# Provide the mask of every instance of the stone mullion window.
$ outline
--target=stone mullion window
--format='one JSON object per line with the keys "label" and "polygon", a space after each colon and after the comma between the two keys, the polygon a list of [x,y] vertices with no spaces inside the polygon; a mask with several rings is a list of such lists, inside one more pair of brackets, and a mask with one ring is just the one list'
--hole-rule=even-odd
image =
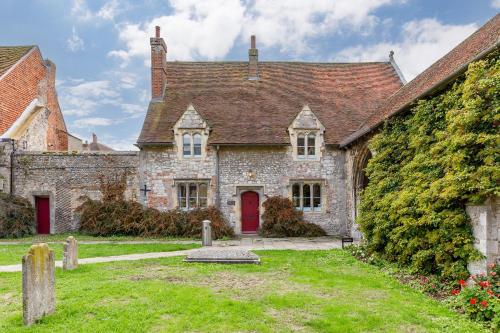
{"label": "stone mullion window", "polygon": [[202,153],[202,138],[201,134],[197,133],[185,133],[182,137],[183,149],[182,153],[183,157],[201,157]]}
{"label": "stone mullion window", "polygon": [[192,182],[187,181],[185,182],[180,182],[177,184],[178,202],[178,207],[183,210],[189,210],[199,208],[203,208],[207,207],[208,199],[208,182]]}
{"label": "stone mullion window", "polygon": [[316,157],[316,135],[313,133],[308,133],[306,134],[299,134],[297,137],[297,157],[300,159],[315,159]]}
{"label": "stone mullion window", "polygon": [[292,186],[292,201],[295,209],[304,211],[305,212],[320,212],[322,209],[322,201],[323,201],[321,188],[321,184],[316,182],[294,182]]}

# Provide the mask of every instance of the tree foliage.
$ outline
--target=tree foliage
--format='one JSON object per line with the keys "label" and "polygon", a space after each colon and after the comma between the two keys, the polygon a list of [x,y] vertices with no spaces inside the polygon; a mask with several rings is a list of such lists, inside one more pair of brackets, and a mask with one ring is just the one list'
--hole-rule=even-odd
{"label": "tree foliage", "polygon": [[8,238],[12,237],[17,238],[32,235],[34,234],[36,229],[34,209],[29,201],[21,197],[0,193],[0,238]]}
{"label": "tree foliage", "polygon": [[369,183],[363,192],[358,222],[366,238],[369,251],[380,255],[386,259],[410,266],[417,271],[440,274],[444,277],[466,276],[466,262],[480,258],[478,252],[474,249],[471,225],[465,210],[466,203],[480,203],[490,196],[499,195],[499,138],[498,131],[500,103],[500,62],[497,50],[489,58],[470,64],[466,74],[437,95],[420,101],[406,114],[394,117],[387,122],[381,131],[370,140],[369,146],[374,155],[369,161],[366,170]]}

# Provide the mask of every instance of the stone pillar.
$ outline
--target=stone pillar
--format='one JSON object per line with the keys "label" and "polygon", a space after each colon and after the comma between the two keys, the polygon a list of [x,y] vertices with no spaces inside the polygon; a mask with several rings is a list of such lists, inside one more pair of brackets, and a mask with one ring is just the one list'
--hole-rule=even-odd
{"label": "stone pillar", "polygon": [[485,257],[485,259],[469,263],[468,268],[471,274],[476,274],[485,273],[487,269],[487,264],[496,262],[500,256],[499,239],[500,241],[500,232],[499,209],[498,198],[490,198],[482,205],[468,205],[466,208],[467,213],[471,219],[471,223],[473,230],[473,234],[475,238],[475,248],[479,250]]}
{"label": "stone pillar", "polygon": [[23,256],[22,261],[22,279],[23,301],[23,320],[25,325],[30,325],[34,323],[45,315],[55,312],[55,278],[54,273],[55,269],[54,254],[49,248],[47,244],[44,243],[32,245],[27,255]]}
{"label": "stone pillar", "polygon": [[211,221],[207,220],[205,220],[201,223],[203,224],[202,229],[202,246],[212,246],[212,242],[211,225]]}
{"label": "stone pillar", "polygon": [[63,270],[72,270],[77,268],[78,264],[78,254],[77,243],[76,239],[72,236],[69,236],[66,241],[64,245],[63,262]]}

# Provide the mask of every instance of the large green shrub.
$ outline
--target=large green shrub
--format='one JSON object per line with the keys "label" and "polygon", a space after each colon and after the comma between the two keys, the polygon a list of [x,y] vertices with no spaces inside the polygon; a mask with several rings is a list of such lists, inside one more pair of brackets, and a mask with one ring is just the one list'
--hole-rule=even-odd
{"label": "large green shrub", "polygon": [[265,211],[263,217],[263,224],[259,230],[260,234],[266,237],[310,237],[325,236],[326,232],[321,227],[317,225],[303,220],[303,213],[295,209],[292,202],[287,198],[277,196],[269,197],[263,204]]}
{"label": "large green shrub", "polygon": [[15,237],[15,238],[32,235],[35,233],[36,228],[34,210],[30,202],[23,198],[0,193],[0,238],[8,238]]}
{"label": "large green shrub", "polygon": [[369,251],[422,272],[440,274],[444,277],[454,277],[465,276],[467,262],[478,258],[479,254],[474,248],[470,222],[465,210],[465,204],[471,202],[481,203],[486,197],[499,194],[499,149],[500,145],[498,131],[500,103],[500,66],[499,53],[495,52],[490,58],[470,64],[465,75],[436,96],[419,101],[409,114],[393,117],[369,143],[371,150],[375,152],[365,169],[370,182],[362,194],[360,214],[358,221],[365,236]]}

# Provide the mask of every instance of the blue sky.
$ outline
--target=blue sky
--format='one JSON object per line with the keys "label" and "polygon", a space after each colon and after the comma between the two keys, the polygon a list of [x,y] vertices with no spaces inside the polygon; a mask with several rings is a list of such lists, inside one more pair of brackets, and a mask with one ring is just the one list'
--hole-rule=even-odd
{"label": "blue sky", "polygon": [[394,50],[396,60],[407,78],[411,79],[473,32],[500,10],[500,0],[276,0],[147,0],[143,1],[121,0],[1,0],[0,5],[0,45],[38,45],[44,56],[57,64],[57,88],[60,102],[69,131],[85,140],[90,140],[92,131],[97,134],[100,141],[120,150],[133,149],[143,121],[150,96],[149,38],[153,33],[155,25],[160,25],[167,43],[169,60],[246,60],[250,34],[256,34],[260,60],[347,61],[367,61],[388,60],[389,50]]}

